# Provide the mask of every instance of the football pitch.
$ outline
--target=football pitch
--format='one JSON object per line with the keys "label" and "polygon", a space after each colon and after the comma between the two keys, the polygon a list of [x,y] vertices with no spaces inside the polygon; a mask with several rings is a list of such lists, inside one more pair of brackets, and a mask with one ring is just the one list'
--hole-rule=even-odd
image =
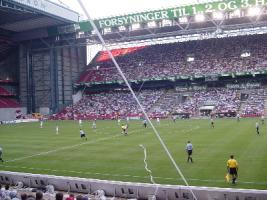
{"label": "football pitch", "polygon": [[[140,147],[141,143],[147,150],[147,163],[156,183],[178,185],[184,185],[184,183],[157,139],[150,126],[144,128],[140,120],[131,120],[127,136],[121,134],[121,128],[116,121],[102,121],[98,120],[96,130],[92,130],[92,121],[83,121],[82,127],[88,137],[87,141],[80,138],[78,121],[52,121],[44,122],[43,128],[39,128],[39,123],[26,123],[0,126],[0,145],[3,149],[3,157],[6,162],[0,164],[0,170],[10,171],[78,177],[135,182],[150,182],[149,173],[145,170],[144,157],[144,149]],[[177,120],[175,124],[170,120],[162,120],[160,125],[153,121],[167,147],[190,185],[220,187],[267,189],[267,123],[261,126],[260,119],[241,119],[239,123],[234,119],[221,119],[215,120],[215,128],[210,128],[210,120]],[[231,154],[235,155],[240,167],[238,180],[236,185],[225,182],[224,178],[226,173],[226,162]],[[194,163],[187,163],[187,155],[184,147],[189,139],[194,147],[193,155]],[[256,135],[255,121],[260,122],[260,135]],[[59,128],[59,134],[55,134],[57,124]]]}

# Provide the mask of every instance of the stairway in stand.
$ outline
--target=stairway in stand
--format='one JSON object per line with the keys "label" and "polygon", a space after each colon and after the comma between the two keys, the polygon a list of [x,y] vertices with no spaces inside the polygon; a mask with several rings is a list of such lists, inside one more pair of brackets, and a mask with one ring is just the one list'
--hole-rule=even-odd
{"label": "stairway in stand", "polygon": [[267,96],[265,94],[264,103],[264,116],[267,116]]}
{"label": "stairway in stand", "polygon": [[159,108],[161,104],[163,104],[165,100],[165,96],[166,97],[168,93],[171,93],[169,92],[173,93],[174,90],[172,89],[170,90],[165,90],[161,96],[160,97],[148,111],[148,113],[152,113],[153,112]]}

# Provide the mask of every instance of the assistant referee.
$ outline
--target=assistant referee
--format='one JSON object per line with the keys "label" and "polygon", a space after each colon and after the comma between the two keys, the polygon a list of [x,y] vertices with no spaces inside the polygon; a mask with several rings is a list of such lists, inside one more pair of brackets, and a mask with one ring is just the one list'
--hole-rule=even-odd
{"label": "assistant referee", "polygon": [[238,164],[236,160],[234,159],[234,155],[231,155],[229,160],[227,162],[227,169],[229,174],[230,174],[232,179],[232,183],[235,184],[236,182],[236,180],[238,176]]}

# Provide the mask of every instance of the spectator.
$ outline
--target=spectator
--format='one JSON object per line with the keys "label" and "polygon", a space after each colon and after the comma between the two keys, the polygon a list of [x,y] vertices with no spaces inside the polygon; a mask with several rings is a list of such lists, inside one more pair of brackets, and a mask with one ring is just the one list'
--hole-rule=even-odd
{"label": "spectator", "polygon": [[43,200],[43,193],[41,191],[37,191],[36,194],[36,198],[34,199],[39,200]]}
{"label": "spectator", "polygon": [[5,197],[10,197],[10,193],[11,191],[9,189],[10,186],[8,184],[6,185],[5,186],[5,191],[4,189]]}
{"label": "spectator", "polygon": [[57,194],[56,192],[55,200],[63,200],[63,193],[59,192]]}
{"label": "spectator", "polygon": [[69,197],[66,198],[66,200],[74,200],[75,198],[74,199],[74,194],[69,194]]}
{"label": "spectator", "polygon": [[24,193],[20,194],[20,196],[21,200],[26,200],[28,196],[26,193]]}
{"label": "spectator", "polygon": [[81,195],[77,195],[76,198],[76,200],[83,200],[83,196]]}
{"label": "spectator", "polygon": [[[116,58],[128,80],[154,79],[177,76],[188,76],[215,74],[249,72],[265,70],[267,65],[266,58],[267,49],[266,47],[267,38],[263,35],[254,35],[252,36],[242,36],[231,38],[215,39],[196,41],[192,41],[168,44],[160,44],[141,47],[137,48],[133,51],[129,47],[127,50],[128,53],[119,53]],[[90,82],[113,81],[123,80],[122,79],[113,64],[109,59],[101,59],[107,52],[100,52],[96,57],[89,65],[87,70],[81,76],[79,82]],[[190,62],[186,59],[193,56],[194,60]],[[118,49],[117,52],[126,52],[125,49]],[[245,52],[248,57],[240,57]],[[250,51],[246,52],[248,48]]]}

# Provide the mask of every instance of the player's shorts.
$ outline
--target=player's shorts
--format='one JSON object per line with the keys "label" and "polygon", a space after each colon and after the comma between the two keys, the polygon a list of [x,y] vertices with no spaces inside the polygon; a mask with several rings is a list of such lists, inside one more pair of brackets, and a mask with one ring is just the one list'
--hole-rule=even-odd
{"label": "player's shorts", "polygon": [[187,152],[189,156],[192,155],[192,150],[188,150]]}
{"label": "player's shorts", "polygon": [[81,138],[86,136],[84,135],[86,134],[81,134],[80,136]]}
{"label": "player's shorts", "polygon": [[237,175],[237,169],[235,168],[230,168],[229,170],[229,174],[233,175]]}

